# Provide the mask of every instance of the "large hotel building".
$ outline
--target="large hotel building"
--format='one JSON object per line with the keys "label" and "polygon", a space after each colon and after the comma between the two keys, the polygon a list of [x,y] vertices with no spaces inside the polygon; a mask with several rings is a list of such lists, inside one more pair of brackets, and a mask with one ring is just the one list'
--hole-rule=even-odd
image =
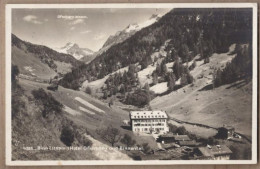
{"label": "large hotel building", "polygon": [[131,111],[130,114],[130,122],[132,129],[133,132],[137,132],[150,133],[154,132],[159,133],[165,133],[169,132],[169,128],[167,122],[168,117],[165,111]]}

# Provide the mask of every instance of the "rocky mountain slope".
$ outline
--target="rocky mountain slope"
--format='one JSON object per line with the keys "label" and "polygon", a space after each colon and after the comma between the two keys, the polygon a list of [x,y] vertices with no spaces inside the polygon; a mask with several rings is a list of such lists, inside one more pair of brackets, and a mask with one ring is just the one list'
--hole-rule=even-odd
{"label": "rocky mountain slope", "polygon": [[[92,57],[93,59],[98,56],[107,51],[112,46],[122,42],[134,35],[137,31],[141,31],[140,30],[153,24],[159,20],[162,16],[163,15],[153,14],[149,19],[141,23],[136,23],[130,24],[124,29],[120,31],[116,32],[116,34],[109,36],[109,37],[104,44],[101,49],[93,54]],[[84,61],[84,59],[81,60]],[[86,63],[88,63],[87,61]]]}
{"label": "rocky mountain slope", "polygon": [[119,43],[125,40],[134,34],[138,31],[146,27],[151,25],[159,20],[162,16],[160,15],[156,15],[154,14],[146,21],[142,23],[136,24],[138,23],[133,24],[129,24],[124,30],[120,31],[118,31],[115,35],[111,35],[104,44],[102,48],[107,48]]}

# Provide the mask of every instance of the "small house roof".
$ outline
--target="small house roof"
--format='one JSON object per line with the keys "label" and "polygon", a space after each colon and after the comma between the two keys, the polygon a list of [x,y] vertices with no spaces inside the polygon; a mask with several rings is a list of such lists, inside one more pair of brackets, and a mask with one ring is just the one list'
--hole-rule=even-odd
{"label": "small house roof", "polygon": [[188,135],[175,135],[174,138],[176,141],[190,141],[191,140]]}
{"label": "small house roof", "polygon": [[165,111],[131,111],[130,114],[130,118],[133,119],[148,119],[161,118],[165,119],[168,118],[168,117]]}
{"label": "small house roof", "polygon": [[207,147],[200,147],[198,148],[200,152],[201,152],[203,156],[208,157],[217,156],[229,154],[232,154],[232,152],[227,146],[223,145],[219,146],[211,146],[211,148]]}
{"label": "small house roof", "polygon": [[189,141],[179,141],[180,146],[194,146],[199,145],[195,142],[197,141],[191,140]]}
{"label": "small house roof", "polygon": [[171,144],[162,144],[162,147],[165,149],[169,149],[174,148],[180,146],[174,143],[169,143]]}
{"label": "small house roof", "polygon": [[174,138],[175,135],[173,133],[169,133],[167,134],[161,135],[158,137],[163,138]]}

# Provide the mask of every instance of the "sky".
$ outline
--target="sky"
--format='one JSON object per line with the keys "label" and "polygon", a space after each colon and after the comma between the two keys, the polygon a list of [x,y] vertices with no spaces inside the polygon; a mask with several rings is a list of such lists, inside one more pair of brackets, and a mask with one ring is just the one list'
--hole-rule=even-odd
{"label": "sky", "polygon": [[88,48],[94,51],[98,51],[103,45],[109,36],[114,34],[118,31],[122,30],[130,24],[137,23],[141,23],[149,19],[154,14],[164,14],[170,11],[171,9],[162,8],[158,9],[154,8],[108,8],[104,9],[94,8],[81,8],[59,9],[31,9],[12,9],[12,33],[19,37],[21,39],[35,44],[44,45],[53,48],[59,48],[64,46],[68,42],[76,43],[83,48]]}

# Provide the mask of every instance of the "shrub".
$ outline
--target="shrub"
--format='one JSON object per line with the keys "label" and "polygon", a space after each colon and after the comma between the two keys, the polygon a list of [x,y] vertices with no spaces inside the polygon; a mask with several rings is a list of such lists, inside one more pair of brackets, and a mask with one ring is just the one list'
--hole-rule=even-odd
{"label": "shrub", "polygon": [[108,95],[106,91],[104,91],[103,95],[103,99],[107,99]]}
{"label": "shrub", "polygon": [[187,134],[187,131],[185,127],[183,126],[179,127],[178,127],[176,131],[176,134],[177,132],[180,136],[181,135]]}
{"label": "shrub", "polygon": [[96,131],[99,136],[104,140],[108,142],[114,147],[114,144],[118,142],[119,141],[121,137],[120,130],[116,128],[115,128],[110,125],[109,127],[105,128],[96,129],[98,130]]}
{"label": "shrub", "polygon": [[177,126],[170,123],[168,125],[169,127],[169,131],[173,133],[177,133],[176,132],[178,128]]}
{"label": "shrub", "polygon": [[74,141],[74,135],[72,127],[68,126],[64,126],[61,132],[60,140],[67,146],[71,146]]}
{"label": "shrub", "polygon": [[87,147],[92,145],[92,141],[85,137],[83,137],[81,143],[82,144]]}
{"label": "shrub", "polygon": [[123,135],[125,136],[121,139],[121,143],[125,144],[128,148],[129,147],[132,146],[136,144],[136,141],[133,139],[132,138],[130,135],[126,134]]}
{"label": "shrub", "polygon": [[143,143],[142,145],[143,151],[146,155],[147,154],[151,151],[151,147],[147,144],[149,143]]}
{"label": "shrub", "polygon": [[153,92],[140,89],[138,89],[133,93],[129,93],[126,98],[125,103],[128,104],[140,107],[144,107],[145,105],[149,104],[150,100],[154,97],[154,93]]}
{"label": "shrub", "polygon": [[215,138],[222,139],[227,139],[228,135],[228,130],[225,128],[224,127],[220,127],[218,130],[218,132],[215,136]]}
{"label": "shrub", "polygon": [[194,69],[196,66],[196,61],[194,60],[192,64],[189,68],[190,71]]}
{"label": "shrub", "polygon": [[204,64],[205,64],[210,62],[210,58],[209,57],[205,57],[207,58],[204,58]]}
{"label": "shrub", "polygon": [[92,91],[90,87],[86,87],[85,92],[90,95],[92,94]]}

